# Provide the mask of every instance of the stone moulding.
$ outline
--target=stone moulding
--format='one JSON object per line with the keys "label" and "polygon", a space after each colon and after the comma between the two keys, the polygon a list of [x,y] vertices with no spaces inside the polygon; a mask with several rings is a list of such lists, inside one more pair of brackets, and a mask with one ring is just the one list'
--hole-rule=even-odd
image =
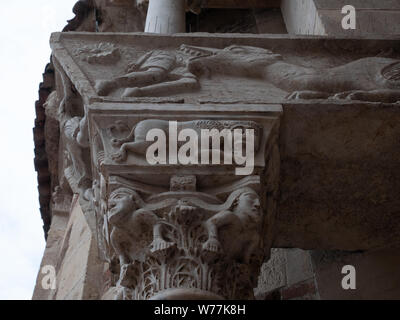
{"label": "stone moulding", "polygon": [[[113,102],[171,102],[184,101],[202,103],[235,103],[239,101],[250,103],[280,103],[292,100],[298,104],[310,99],[321,103],[335,101],[343,103],[359,100],[369,102],[395,102],[400,100],[398,75],[399,55],[393,52],[399,51],[399,42],[390,38],[369,40],[309,38],[265,35],[231,35],[179,34],[170,36],[142,34],[122,34],[54,33],[51,40],[53,55],[61,64],[81,95],[91,103],[96,101]],[[120,60],[96,64],[96,68],[91,67],[82,47],[112,47],[120,52]],[[285,74],[296,74],[297,78],[289,77],[285,78]],[[374,78],[367,75],[372,73],[376,73]],[[308,58],[312,51],[314,59]],[[357,80],[351,80],[355,75]]]}

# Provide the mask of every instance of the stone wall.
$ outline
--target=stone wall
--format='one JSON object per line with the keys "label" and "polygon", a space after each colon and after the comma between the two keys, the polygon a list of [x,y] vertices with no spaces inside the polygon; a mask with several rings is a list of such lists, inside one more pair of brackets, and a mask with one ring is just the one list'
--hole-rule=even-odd
{"label": "stone wall", "polygon": [[[273,249],[270,260],[263,265],[255,293],[257,299],[262,300],[369,300],[397,300],[400,296],[400,275],[399,271],[400,261],[400,250],[396,248],[389,248],[375,251],[359,252],[331,251],[306,251],[299,249]],[[342,282],[349,272],[341,272],[345,266],[353,266],[355,270],[355,289],[343,289]]]}
{"label": "stone wall", "polygon": [[[331,251],[325,252],[313,252],[312,256],[319,292],[321,299],[359,300],[372,299],[399,299],[400,295],[400,274],[399,270],[400,262],[400,250],[395,248],[391,248],[381,250],[361,253],[351,253]],[[356,273],[356,289],[344,290],[341,285],[343,277],[347,274],[342,274],[342,268],[346,265],[350,265],[354,266]]]}
{"label": "stone wall", "polygon": [[310,254],[309,252],[299,249],[273,249],[271,253],[271,259],[266,263],[262,267],[258,282],[258,286],[255,290],[256,299],[261,300],[318,300],[319,298],[314,271]]}
{"label": "stone wall", "polygon": [[40,272],[37,279],[37,283],[33,297],[34,300],[52,299],[59,300],[84,300],[99,299],[102,288],[102,283],[101,279],[103,264],[99,261],[96,236],[92,232],[83,213],[77,197],[75,197],[69,214],[60,215],[54,213],[46,247],[45,254],[41,266],[41,270],[46,266],[54,267],[56,271],[56,290],[51,290],[45,289],[42,284],[44,274]]}

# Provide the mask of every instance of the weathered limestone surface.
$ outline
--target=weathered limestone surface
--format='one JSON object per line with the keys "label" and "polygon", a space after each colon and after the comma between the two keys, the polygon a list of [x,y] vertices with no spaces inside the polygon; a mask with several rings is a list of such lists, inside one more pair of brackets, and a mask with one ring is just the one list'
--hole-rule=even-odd
{"label": "weathered limestone surface", "polygon": [[75,300],[98,299],[102,283],[98,280],[100,278],[103,264],[99,261],[96,237],[92,233],[85,218],[77,198],[74,199],[70,213],[70,217],[68,212],[62,216],[54,215],[41,268],[47,265],[55,267],[57,273],[55,290],[43,290],[42,281],[44,274],[39,273],[37,284],[33,298],[35,300],[51,299],[64,300]]}
{"label": "weathered limestone surface", "polygon": [[58,263],[60,268],[57,273],[57,290],[53,299],[61,299],[74,300],[99,299],[98,295],[100,283],[98,277],[101,273],[103,264],[98,260],[98,250],[96,236],[90,229],[78,200],[71,210],[71,216],[65,236]]}
{"label": "weathered limestone surface", "polygon": [[270,261],[263,264],[258,281],[258,286],[255,290],[256,299],[263,300],[317,300],[320,298],[318,293],[317,284],[314,268],[311,257],[310,252],[299,249],[272,249]]}
{"label": "weathered limestone surface", "polygon": [[68,222],[68,216],[61,216],[54,213],[52,217],[52,222],[49,233],[47,238],[45,251],[42,260],[39,273],[37,279],[35,288],[32,299],[35,300],[49,300],[54,294],[54,290],[50,290],[44,289],[42,284],[45,274],[42,273],[43,267],[48,266],[56,266],[59,260],[59,253],[61,249],[61,245],[63,240]]}
{"label": "weathered limestone surface", "polygon": [[[335,249],[352,250],[378,248],[398,241],[399,204],[397,195],[399,176],[397,137],[399,133],[398,104],[383,106],[378,103],[354,103],[348,100],[314,100],[311,104],[304,101],[285,101],[286,92],[267,82],[249,78],[245,81],[251,90],[244,86],[233,76],[221,74],[211,78],[201,78],[202,89],[167,97],[152,98],[140,97],[126,97],[126,101],[191,101],[196,100],[202,103],[225,103],[245,100],[254,103],[283,102],[284,114],[281,127],[280,144],[282,155],[282,182],[278,224],[274,246],[312,248],[319,246]],[[318,58],[306,61],[306,65],[331,66],[337,63],[342,64],[357,57],[373,56],[382,50],[399,48],[397,42],[383,41],[366,40],[332,41],[313,39],[301,40],[267,37],[236,36],[234,43],[269,47],[283,54],[287,61],[298,61],[311,50],[318,52]],[[232,42],[232,37],[206,36],[189,37],[183,35],[170,38],[161,36],[157,38],[159,45],[178,47],[180,43],[194,43],[200,46],[206,42],[211,46],[223,47]],[[117,68],[101,66],[104,70],[103,74],[122,74]],[[135,44],[139,47],[147,40],[146,36],[137,36]],[[102,97],[104,101],[114,101],[113,94]],[[294,45],[298,48],[295,56],[290,50]],[[92,95],[97,96],[92,86],[87,86]],[[75,45],[66,35],[63,41]],[[95,77],[92,71],[88,70],[89,77]],[[75,35],[75,40],[85,36]],[[299,51],[299,45],[306,49]],[[353,48],[349,50],[350,42]]]}
{"label": "weathered limestone surface", "polygon": [[[293,247],[311,249],[368,250],[396,244],[399,238],[399,203],[395,193],[400,179],[398,138],[399,132],[399,43],[393,40],[329,40],[314,38],[303,39],[280,36],[222,35],[172,35],[67,33],[52,36],[53,58],[57,91],[48,101],[46,112],[59,123],[60,137],[58,169],[59,189],[63,195],[79,194],[79,201],[74,204],[61,246],[55,246],[59,252],[57,273],[58,289],[52,296],[58,299],[102,298],[107,299],[168,299],[189,297],[216,298],[252,298],[263,259],[268,260],[271,247]],[[149,129],[168,130],[168,121],[176,121],[178,129],[191,129],[198,133],[202,129],[246,129],[255,131],[255,170],[247,177],[235,176],[235,163],[216,166],[197,164],[187,166],[174,164],[150,165],[144,156],[149,143],[144,140]],[[300,251],[274,251],[269,265],[265,263],[256,296],[278,291],[284,299],[318,298],[314,275],[308,254]],[[65,201],[54,195],[55,206]],[[212,149],[222,153],[224,148],[220,144]],[[231,278],[224,275],[229,267]],[[231,288],[233,283],[241,290]]]}
{"label": "weathered limestone surface", "polygon": [[302,105],[284,105],[284,116],[281,127],[282,164],[281,171],[281,195],[279,208],[277,237],[274,244],[278,247],[293,246],[312,249],[318,246],[334,249],[352,250],[376,249],[399,243],[399,199],[398,195],[400,176],[398,138],[400,133],[399,118],[399,105],[387,106],[372,105],[367,106],[354,103],[341,105],[324,104],[320,106]]}
{"label": "weathered limestone surface", "polygon": [[260,271],[260,274],[258,280],[258,285],[255,289],[255,296],[258,298],[270,293],[287,285],[287,278],[285,265],[287,264],[285,250],[283,249],[271,249],[271,256],[268,262],[264,263]]}

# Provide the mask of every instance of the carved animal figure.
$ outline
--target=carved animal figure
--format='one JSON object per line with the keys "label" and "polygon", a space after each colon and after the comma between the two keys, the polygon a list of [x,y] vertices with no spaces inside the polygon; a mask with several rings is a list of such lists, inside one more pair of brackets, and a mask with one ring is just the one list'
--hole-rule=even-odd
{"label": "carved animal figure", "polygon": [[[119,151],[112,156],[113,160],[120,162],[126,160],[128,151],[143,155],[145,155],[148,147],[154,143],[153,141],[146,141],[146,134],[152,129],[159,129],[165,132],[168,138],[169,125],[169,121],[154,119],[142,120],[134,126],[130,134],[125,139],[113,139],[111,143],[115,146],[121,146]],[[226,121],[204,120],[193,120],[195,121],[177,122],[177,133],[184,129],[194,129],[200,138],[202,129],[216,129],[221,130],[226,129],[230,130],[239,129],[245,130],[246,129],[254,129],[255,140],[254,145],[255,150],[257,152],[262,133],[262,129],[256,122],[250,121]]]}
{"label": "carved animal figure", "polygon": [[[259,196],[253,189],[247,187],[234,191],[231,195],[232,200],[231,208],[218,213],[207,220],[204,225],[208,234],[208,239],[203,245],[203,250],[215,253],[221,252],[224,246],[224,253],[231,258],[246,263],[250,261],[251,256],[258,248],[260,244],[259,228],[261,221],[261,212]],[[224,228],[229,235],[229,241],[221,244],[219,235]]]}
{"label": "carved animal figure", "polygon": [[378,57],[363,58],[341,66],[323,69],[309,68],[285,62],[282,56],[266,49],[247,46],[233,45],[221,50],[215,49],[182,45],[180,50],[194,56],[188,61],[189,70],[194,74],[198,75],[205,72],[211,74],[223,74],[241,77],[249,77],[263,79],[288,92],[292,92],[287,98],[294,99],[312,99],[323,98],[350,99],[383,102],[395,102],[400,100],[400,60]]}

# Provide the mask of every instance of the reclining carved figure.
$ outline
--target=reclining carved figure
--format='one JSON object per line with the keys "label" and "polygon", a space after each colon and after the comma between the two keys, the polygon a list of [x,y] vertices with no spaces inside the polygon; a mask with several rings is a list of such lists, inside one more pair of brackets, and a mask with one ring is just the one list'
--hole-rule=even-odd
{"label": "reclining carved figure", "polygon": [[[152,129],[159,129],[165,132],[168,138],[169,121],[156,119],[149,119],[141,121],[134,126],[130,134],[126,138],[120,139],[113,139],[112,142],[113,146],[120,146],[120,150],[116,153],[112,155],[113,160],[119,162],[126,161],[128,151],[139,154],[145,155],[148,147],[154,143],[153,141],[146,141],[146,134]],[[260,141],[261,141],[262,129],[260,125],[253,121],[233,121],[225,120],[227,121],[209,120],[196,120],[190,121],[177,122],[177,133],[184,129],[194,129],[200,138],[202,129],[216,129],[220,131],[224,129],[232,130],[236,129],[240,129],[244,130],[249,129],[254,129],[254,147],[256,152],[258,150]],[[183,144],[183,142],[178,142],[178,145]]]}
{"label": "reclining carved figure", "polygon": [[378,57],[372,57],[360,59],[341,66],[321,69],[304,67],[290,63],[284,61],[282,56],[269,50],[255,47],[233,45],[223,49],[215,49],[182,45],[181,50],[194,56],[188,63],[190,72],[197,75],[206,72],[210,74],[223,74],[241,77],[248,77],[262,79],[271,83],[283,90],[291,93],[287,98],[296,99],[324,99],[328,98],[361,100],[383,102],[395,102],[400,100],[400,60]]}
{"label": "reclining carved figure", "polygon": [[139,60],[128,65],[127,73],[121,76],[116,77],[110,80],[99,80],[96,82],[95,89],[100,96],[108,96],[112,91],[123,88],[122,97],[155,96],[169,95],[174,93],[190,91],[199,87],[196,76],[188,71],[185,61],[181,60],[175,53],[161,50],[155,50],[147,53],[138,59]]}

